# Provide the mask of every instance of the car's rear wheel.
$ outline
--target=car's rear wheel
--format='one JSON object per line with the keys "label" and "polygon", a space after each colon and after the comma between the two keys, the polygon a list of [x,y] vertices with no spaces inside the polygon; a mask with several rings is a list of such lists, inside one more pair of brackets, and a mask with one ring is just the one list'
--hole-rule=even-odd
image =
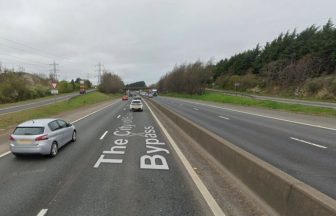
{"label": "car's rear wheel", "polygon": [[72,141],[71,139],[72,142],[76,142],[77,136],[76,130],[74,130],[72,136]]}
{"label": "car's rear wheel", "polygon": [[50,155],[51,157],[55,157],[57,155],[58,151],[58,146],[56,142],[53,142],[51,146]]}

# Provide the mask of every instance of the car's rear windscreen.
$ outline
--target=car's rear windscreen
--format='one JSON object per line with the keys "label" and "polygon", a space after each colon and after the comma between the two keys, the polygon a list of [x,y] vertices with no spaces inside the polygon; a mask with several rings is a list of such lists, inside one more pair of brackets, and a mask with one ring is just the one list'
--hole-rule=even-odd
{"label": "car's rear windscreen", "polygon": [[141,104],[141,101],[132,101],[132,104]]}
{"label": "car's rear windscreen", "polygon": [[44,130],[44,127],[18,127],[14,130],[13,134],[16,135],[36,135],[43,134]]}

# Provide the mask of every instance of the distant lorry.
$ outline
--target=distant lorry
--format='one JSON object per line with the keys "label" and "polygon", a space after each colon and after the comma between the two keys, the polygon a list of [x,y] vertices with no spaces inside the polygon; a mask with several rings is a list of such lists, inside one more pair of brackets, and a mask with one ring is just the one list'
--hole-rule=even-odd
{"label": "distant lorry", "polygon": [[84,80],[80,80],[80,94],[85,94],[86,92]]}
{"label": "distant lorry", "polygon": [[158,95],[157,90],[158,89],[152,89],[152,91],[151,91],[153,95],[153,96],[157,96]]}

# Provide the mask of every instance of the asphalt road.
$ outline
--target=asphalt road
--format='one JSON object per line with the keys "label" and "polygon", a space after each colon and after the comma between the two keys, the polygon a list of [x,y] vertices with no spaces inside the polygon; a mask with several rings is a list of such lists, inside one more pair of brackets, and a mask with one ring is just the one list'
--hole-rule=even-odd
{"label": "asphalt road", "polygon": [[277,167],[289,174],[299,179],[335,199],[336,197],[336,130],[321,128],[278,120],[225,109],[225,105],[220,105],[216,107],[205,104],[200,101],[196,103],[189,100],[176,99],[160,96],[153,99],[163,105],[224,138],[234,144]]}
{"label": "asphalt road", "polygon": [[[336,109],[336,103],[328,102],[313,101],[297,99],[283,98],[279,97],[265,96],[255,95],[244,93],[245,94],[238,93],[238,95],[251,97],[252,98],[260,100],[266,100],[279,102],[284,103],[294,104],[298,104],[310,106],[322,107]],[[212,89],[206,89],[210,91],[218,92],[226,94],[235,95],[235,93],[231,91],[227,91]]]}
{"label": "asphalt road", "polygon": [[[48,105],[53,103],[62,101],[66,100],[70,100],[69,99],[79,95],[79,92],[74,92],[76,93],[70,93],[70,94],[54,96],[55,97],[43,99],[36,101],[28,103],[25,103],[18,105],[11,106],[3,108],[0,108],[0,115],[4,115],[10,113],[18,112],[24,110],[31,109],[39,107]],[[94,90],[93,88],[93,90],[89,90],[87,91],[88,93],[96,90]]]}
{"label": "asphalt road", "polygon": [[[56,158],[33,156],[18,158],[10,154],[0,158],[0,215],[37,215],[46,211],[48,215],[64,216],[77,215],[211,215],[210,210],[175,153],[171,148],[146,106],[143,112],[132,112],[128,110],[129,102],[117,101],[109,107],[75,123],[78,133],[78,140],[74,143],[70,143],[60,150]],[[155,163],[150,159],[156,158]]]}

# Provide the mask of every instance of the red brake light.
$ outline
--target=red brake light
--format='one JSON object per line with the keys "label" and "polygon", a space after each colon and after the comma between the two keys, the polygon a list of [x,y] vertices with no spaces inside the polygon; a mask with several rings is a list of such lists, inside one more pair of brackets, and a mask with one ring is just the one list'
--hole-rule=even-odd
{"label": "red brake light", "polygon": [[36,137],[35,141],[38,141],[47,140],[48,138],[47,134],[44,134],[44,135],[37,137]]}
{"label": "red brake light", "polygon": [[10,134],[9,140],[11,141],[15,141],[15,140]]}

